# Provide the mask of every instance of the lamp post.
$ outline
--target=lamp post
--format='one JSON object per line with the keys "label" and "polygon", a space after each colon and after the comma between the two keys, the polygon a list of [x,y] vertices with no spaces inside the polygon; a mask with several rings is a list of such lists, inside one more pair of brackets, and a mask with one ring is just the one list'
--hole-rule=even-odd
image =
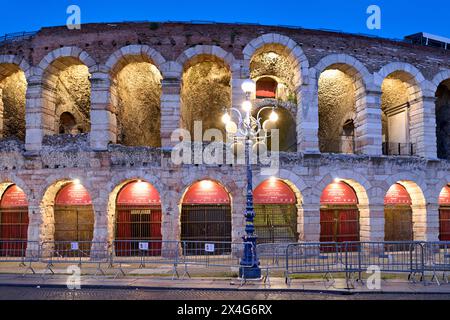
{"label": "lamp post", "polygon": [[[247,179],[246,202],[246,209],[244,214],[246,219],[246,225],[245,230],[246,234],[243,238],[244,242],[244,253],[240,263],[240,277],[246,279],[261,279],[261,270],[259,266],[259,260],[256,251],[256,245],[257,237],[255,233],[254,221],[255,215],[253,198],[252,167],[250,155],[250,151],[253,147],[254,142],[257,142],[256,147],[261,143],[266,143],[267,139],[270,135],[269,131],[268,122],[277,122],[278,118],[274,107],[265,107],[260,109],[256,117],[252,116],[252,110],[251,95],[256,89],[255,83],[251,80],[245,80],[242,85],[242,89],[246,95],[246,99],[242,105],[242,111],[233,107],[229,110],[226,110],[222,119],[226,126],[226,132],[236,143],[240,140],[244,142],[245,148],[245,159]],[[267,109],[272,109],[272,113],[267,121],[261,124],[261,112]],[[234,115],[237,121],[233,121],[233,115]]]}

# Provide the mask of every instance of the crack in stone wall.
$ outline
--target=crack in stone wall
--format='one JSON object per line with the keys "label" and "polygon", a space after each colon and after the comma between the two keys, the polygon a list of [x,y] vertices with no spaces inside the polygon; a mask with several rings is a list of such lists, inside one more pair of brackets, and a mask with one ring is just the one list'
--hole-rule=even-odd
{"label": "crack in stone wall", "polygon": [[221,120],[224,108],[230,107],[231,103],[231,74],[228,68],[216,62],[210,61],[203,61],[192,66],[183,73],[183,83],[181,93],[182,108],[181,109],[181,116],[183,128],[191,132],[193,138],[194,121],[202,121],[203,125],[203,132],[209,129],[218,129],[224,133],[223,124]]}
{"label": "crack in stone wall", "polygon": [[161,147],[161,138],[160,133],[161,129],[161,96],[162,92],[161,85],[161,75],[157,68],[152,64],[147,62],[133,62],[126,65],[123,69],[118,72],[117,77],[118,108],[117,112],[118,116],[118,142],[127,146],[142,146]]}

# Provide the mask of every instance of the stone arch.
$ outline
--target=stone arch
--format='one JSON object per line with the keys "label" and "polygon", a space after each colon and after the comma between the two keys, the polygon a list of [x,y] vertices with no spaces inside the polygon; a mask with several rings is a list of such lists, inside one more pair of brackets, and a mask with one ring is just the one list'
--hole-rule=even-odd
{"label": "stone arch", "polygon": [[26,96],[27,86],[28,88],[27,78],[30,73],[30,67],[27,61],[23,58],[13,55],[0,55],[0,138],[4,138],[15,137],[21,140],[25,140],[25,114]]}
{"label": "stone arch", "polygon": [[160,69],[167,62],[162,55],[151,47],[144,45],[131,45],[122,48],[113,53],[105,64],[110,80],[110,85],[109,89],[113,115],[116,120],[116,129],[117,143],[129,146],[140,146],[161,147],[161,109],[162,83],[163,77]]}
{"label": "stone arch", "polygon": [[444,70],[442,70],[435,75],[431,81],[430,91],[435,92],[441,83],[449,79],[450,79],[450,70],[446,69]]}
{"label": "stone arch", "polygon": [[255,54],[265,46],[269,45],[279,45],[284,48],[286,55],[291,62],[295,70],[296,79],[293,80],[297,90],[299,90],[300,85],[309,83],[309,63],[307,58],[302,49],[295,41],[288,37],[280,34],[270,33],[258,37],[250,41],[243,50],[244,60],[244,70],[250,70],[250,61]]}
{"label": "stone arch", "polygon": [[[63,173],[55,175],[53,175],[47,178],[44,185],[41,186],[37,191],[40,201],[40,213],[41,217],[40,224],[40,233],[39,238],[41,242],[50,241],[54,241],[55,224],[54,211],[54,207],[56,196],[61,189],[75,180],[75,178],[68,177]],[[96,208],[96,193],[91,191],[95,191],[92,187],[90,179],[84,178],[80,182],[90,195],[92,199],[92,205],[94,213],[94,229],[93,242],[96,238],[96,228],[101,210],[102,209]]]}
{"label": "stone arch", "polygon": [[[346,153],[361,153],[364,146],[363,139],[365,139],[365,127],[367,108],[367,95],[368,91],[373,89],[373,77],[364,65],[358,60],[350,55],[342,54],[334,54],[323,57],[310,73],[314,83],[314,92],[317,92],[318,96],[319,132],[319,144],[321,152]],[[355,131],[353,137],[347,137],[341,136],[342,132],[342,127],[338,127],[342,118],[351,113],[355,113],[354,123]],[[340,102],[337,111],[336,109],[336,102]],[[330,112],[329,108],[333,108],[334,112]],[[334,92],[339,89],[342,92]],[[330,94],[329,99],[327,94]]]}
{"label": "stone arch", "polygon": [[29,129],[34,129],[43,130],[41,135],[52,135],[58,132],[59,125],[57,120],[63,112],[70,112],[74,114],[78,124],[77,128],[80,133],[90,132],[91,92],[91,85],[90,81],[91,71],[96,71],[97,67],[95,60],[86,52],[77,47],[63,47],[48,53],[34,69],[32,85],[37,87],[37,91],[27,93],[27,104],[42,106],[40,110],[32,110],[33,116],[43,114],[41,117],[42,125],[37,127],[29,126]]}
{"label": "stone arch", "polygon": [[[434,118],[433,110],[434,112],[434,94],[430,97],[429,83],[418,69],[410,64],[398,62],[394,62],[383,66],[374,76],[374,83],[377,89],[382,92],[381,104],[383,119],[382,123],[384,140],[385,144],[384,153],[390,155],[399,153],[406,155],[416,154],[417,155],[436,157],[436,130],[435,125],[430,123],[429,118]],[[389,130],[390,127],[405,127],[404,131]],[[401,146],[406,146],[403,152]]]}
{"label": "stone arch", "polygon": [[149,183],[156,188],[161,197],[163,212],[163,223],[165,220],[163,197],[165,190],[159,178],[153,174],[147,174],[131,171],[127,171],[114,176],[107,185],[101,192],[100,198],[105,199],[106,211],[106,220],[105,222],[107,230],[107,234],[105,238],[110,242],[114,240],[114,227],[116,219],[116,203],[117,197],[121,189],[127,184],[131,182],[141,180]]}
{"label": "stone arch", "polygon": [[0,174],[0,199],[7,188],[12,185],[16,185],[22,189],[26,195],[27,197],[28,202],[31,204],[34,199],[34,190],[31,188],[29,186],[23,179],[14,175],[6,174]]}
{"label": "stone arch", "polygon": [[181,66],[183,70],[186,70],[193,65],[201,61],[205,57],[215,57],[218,61],[223,61],[231,72],[235,73],[240,71],[235,62],[235,58],[232,53],[226,51],[219,46],[203,45],[197,45],[190,48],[181,53],[176,60],[176,63]]}
{"label": "stone arch", "polygon": [[[328,174],[321,179],[321,180],[313,190],[313,197],[320,205],[320,198],[323,192],[328,185],[336,181],[341,181],[352,187],[358,197],[359,224],[361,241],[369,241],[372,236],[371,234],[373,226],[371,224],[373,219],[371,209],[370,211],[372,185],[366,178],[359,174],[348,170],[342,170],[332,174]],[[320,222],[320,217],[318,221]]]}
{"label": "stone arch", "polygon": [[412,210],[413,232],[414,240],[419,241],[427,240],[431,235],[430,230],[431,223],[438,223],[436,215],[437,215],[437,205],[433,208],[428,206],[429,191],[426,184],[422,178],[418,176],[411,176],[411,174],[405,173],[401,173],[394,175],[387,178],[384,183],[385,196],[391,186],[397,183],[401,185],[406,189],[410,196],[412,201]]}
{"label": "stone arch", "polygon": [[231,105],[232,94],[233,58],[231,54],[225,54],[223,49],[210,46],[197,46],[187,50],[178,58],[177,63],[183,66],[180,99],[181,105],[180,109],[181,121],[181,127],[187,130],[191,133],[191,139],[194,139],[194,130],[195,122],[201,121],[203,133],[209,129],[219,129],[224,136],[224,127],[221,121],[224,108]]}

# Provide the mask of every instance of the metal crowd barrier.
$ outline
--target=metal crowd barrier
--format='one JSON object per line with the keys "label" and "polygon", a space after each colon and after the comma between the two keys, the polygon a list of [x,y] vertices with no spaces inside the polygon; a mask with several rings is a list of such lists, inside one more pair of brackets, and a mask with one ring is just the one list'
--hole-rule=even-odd
{"label": "metal crowd barrier", "polygon": [[145,268],[150,265],[168,265],[172,267],[172,279],[179,276],[177,268],[178,264],[178,259],[180,248],[179,241],[143,240],[115,240],[113,243],[110,265],[112,268],[117,267],[118,271],[115,276],[117,277],[119,274],[126,275],[123,265],[138,264],[140,269]]}
{"label": "metal crowd barrier", "polygon": [[26,268],[23,274],[24,276],[29,270],[35,275],[35,271],[31,264],[40,260],[40,247],[39,242],[35,242],[23,240],[0,240],[0,263],[19,263],[19,267],[24,267]]}
{"label": "metal crowd barrier", "polygon": [[428,242],[423,244],[424,254],[424,272],[431,272],[432,276],[431,281],[435,280],[438,285],[442,284],[439,279],[438,273],[442,273],[442,279],[445,283],[449,283],[448,276],[449,271],[450,273],[450,242]]}
{"label": "metal crowd barrier", "polygon": [[224,268],[232,270],[247,266],[241,266],[241,259],[243,256],[245,246],[249,246],[252,247],[252,260],[248,267],[250,267],[254,265],[256,251],[253,247],[251,243],[239,242],[189,241],[181,241],[181,254],[179,257],[180,264],[184,265],[184,273],[182,279],[186,276],[191,277],[189,271],[189,266],[195,266],[205,268]]}
{"label": "metal crowd barrier", "polygon": [[286,250],[290,243],[265,243],[263,244],[258,244],[256,248],[256,252],[260,263],[260,267],[264,273],[263,277],[264,283],[268,283],[270,287],[270,273],[276,271],[285,273],[286,267]]}
{"label": "metal crowd barrier", "polygon": [[62,241],[46,241],[42,243],[40,250],[41,256],[40,262],[47,264],[44,273],[45,276],[48,270],[51,274],[55,274],[53,269],[56,264],[70,264],[79,266],[80,268],[84,265],[89,264],[97,264],[97,270],[95,276],[99,273],[106,275],[102,268],[102,264],[110,265],[110,255],[109,244],[105,242],[79,241],[80,242]]}

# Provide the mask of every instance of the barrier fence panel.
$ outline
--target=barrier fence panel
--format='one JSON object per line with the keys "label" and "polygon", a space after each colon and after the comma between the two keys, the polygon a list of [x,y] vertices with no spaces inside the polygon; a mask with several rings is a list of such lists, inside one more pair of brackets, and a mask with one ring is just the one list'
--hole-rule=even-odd
{"label": "barrier fence panel", "polygon": [[447,273],[450,272],[450,242],[428,242],[423,244],[424,250],[424,270],[432,273],[432,282],[434,279],[439,286],[440,284],[438,273],[442,273],[442,280],[447,283],[449,282]]}
{"label": "barrier fence panel", "polygon": [[306,243],[292,244],[288,245],[286,252],[286,283],[290,284],[290,276],[294,274],[306,274],[317,273],[322,274],[326,277],[332,273],[341,272],[345,272],[345,266],[342,255],[341,244],[339,243],[324,243]]}
{"label": "barrier fence panel", "polygon": [[22,267],[27,267],[23,274],[27,273],[27,271],[31,271],[35,275],[35,270],[33,269],[32,264],[39,261],[40,257],[40,249],[39,242],[28,241],[24,240],[0,240],[0,263],[18,263]]}
{"label": "barrier fence panel", "polygon": [[177,271],[179,251],[180,251],[180,243],[176,241],[146,240],[115,240],[113,243],[113,250],[111,256],[111,266],[118,268],[118,272],[116,276],[119,274],[126,275],[122,264],[138,264],[140,268],[145,268],[154,265],[166,265],[171,267],[173,272],[172,277],[179,276]]}
{"label": "barrier fence panel", "polygon": [[[190,277],[189,266],[197,266],[207,268],[215,267],[218,268],[228,268],[231,270],[234,268],[247,267],[251,267],[254,265],[256,250],[251,243],[237,242],[220,242],[198,241],[181,241],[181,255],[179,258],[180,263],[185,266],[183,277],[187,275]],[[244,254],[244,246],[248,246],[252,247],[251,259],[252,263],[247,266],[241,266],[241,259]]]}
{"label": "barrier fence panel", "polygon": [[40,250],[41,256],[41,262],[48,264],[44,274],[44,276],[48,270],[54,275],[53,267],[57,264],[77,264],[80,268],[85,264],[97,264],[97,272],[104,274],[101,264],[110,264],[109,244],[105,242],[79,241],[80,242],[60,241],[47,241],[42,243]]}
{"label": "barrier fence panel", "polygon": [[264,282],[268,282],[270,285],[270,273],[273,271],[285,272],[286,268],[286,253],[289,243],[284,244],[282,243],[266,243],[264,244],[257,244],[256,250],[257,256],[260,262],[260,266],[263,271],[265,271]]}

